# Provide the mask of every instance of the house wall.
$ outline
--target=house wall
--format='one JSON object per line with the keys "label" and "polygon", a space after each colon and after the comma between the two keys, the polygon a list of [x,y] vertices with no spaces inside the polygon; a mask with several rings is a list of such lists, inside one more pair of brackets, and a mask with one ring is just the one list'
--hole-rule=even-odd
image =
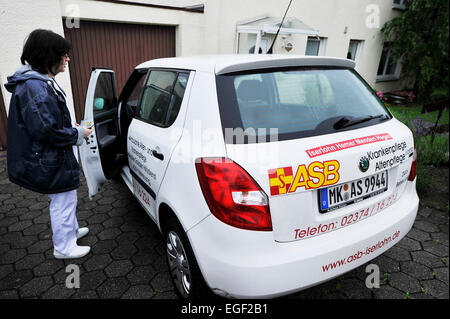
{"label": "house wall", "polygon": [[[376,75],[382,51],[383,36],[380,30],[384,23],[399,15],[400,11],[392,9],[393,0],[296,0],[292,2],[287,16],[297,18],[312,28],[320,30],[319,37],[327,37],[324,55],[346,58],[350,39],[364,40],[357,64],[356,69],[372,87],[386,91],[401,87],[402,82],[398,81],[382,82],[376,82]],[[252,18],[268,16],[282,18],[290,0],[280,0],[276,1],[266,0],[229,0],[225,1],[205,0],[205,28],[204,53],[236,53],[236,26],[241,22]],[[274,47],[274,53],[293,54],[305,54],[307,35],[293,35],[287,38],[295,47],[289,53],[281,47],[281,39]],[[378,27],[373,27],[365,22],[370,19],[377,8],[379,12],[379,22]]]}
{"label": "house wall", "polygon": [[[0,35],[1,50],[0,61],[0,83],[7,111],[11,94],[5,90],[3,85],[7,80],[7,76],[11,75],[21,66],[20,59],[25,39],[30,32],[38,28],[49,29],[64,36],[63,23],[74,23],[73,18],[63,19],[63,17],[71,17],[75,15],[84,20],[90,20],[162,25],[176,26],[176,56],[202,54],[202,47],[204,23],[204,15],[200,13],[146,7],[87,0],[24,0],[18,1],[0,0],[0,24],[2,28]],[[69,70],[57,76],[57,80],[65,90],[70,101],[73,101]],[[170,5],[176,6],[175,1],[171,1]],[[145,3],[154,3],[151,1],[141,1]],[[69,111],[74,112],[73,106]]]}
{"label": "house wall", "polygon": [[[13,74],[21,65],[20,58],[25,38],[32,31],[38,28],[49,29],[59,34],[63,34],[63,29],[61,19],[61,9],[59,0],[31,1],[33,0],[17,1],[0,0],[0,5],[1,9],[0,16],[0,24],[2,28],[0,35],[1,52],[0,57],[0,82],[7,113],[9,107],[10,93],[5,90],[4,85],[7,81],[6,77]],[[68,73],[58,75],[58,80],[64,88],[70,87],[70,81]],[[70,89],[67,93],[71,96]]]}
{"label": "house wall", "polygon": [[[176,26],[176,56],[182,56],[199,54],[236,53],[236,25],[244,20],[263,16],[282,17],[290,0],[197,0],[135,0],[139,2],[173,6],[184,6],[204,3],[205,9],[204,14],[173,10],[119,4],[88,0],[24,0],[18,1],[0,0],[0,23],[3,29],[0,35],[1,50],[0,61],[0,85],[8,112],[10,94],[3,87],[7,76],[12,74],[20,65],[20,57],[25,37],[36,28],[50,29],[63,35],[63,17],[71,16],[75,13],[82,19],[91,20]],[[319,36],[327,38],[324,56],[346,57],[350,39],[364,40],[356,68],[371,86],[378,90],[386,91],[402,88],[406,81],[376,82],[376,74],[382,51],[382,36],[380,29],[384,23],[402,13],[392,9],[393,0],[293,0],[288,16],[297,18],[313,28],[320,30]],[[307,37],[303,35],[293,35],[287,38],[295,46],[291,52],[286,52],[281,46],[281,39],[275,44],[274,53],[295,54],[305,54]],[[371,12],[366,11],[374,6],[379,10],[379,26],[371,29],[366,22]],[[69,71],[56,78],[66,90],[71,101],[72,99]]]}

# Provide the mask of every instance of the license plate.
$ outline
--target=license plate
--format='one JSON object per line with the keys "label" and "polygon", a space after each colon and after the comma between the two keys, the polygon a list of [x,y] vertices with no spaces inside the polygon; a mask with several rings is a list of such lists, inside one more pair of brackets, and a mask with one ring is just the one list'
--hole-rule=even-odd
{"label": "license plate", "polygon": [[319,194],[319,209],[321,213],[323,213],[356,203],[384,192],[387,190],[388,180],[388,171],[384,171],[373,175],[349,182],[337,185],[332,187],[320,189]]}

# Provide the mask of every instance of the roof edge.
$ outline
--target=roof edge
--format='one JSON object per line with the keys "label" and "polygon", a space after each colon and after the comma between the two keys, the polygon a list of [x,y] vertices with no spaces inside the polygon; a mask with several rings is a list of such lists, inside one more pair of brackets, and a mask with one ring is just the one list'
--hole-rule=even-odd
{"label": "roof edge", "polygon": [[126,5],[137,6],[161,9],[173,10],[190,12],[195,13],[204,13],[204,5],[201,4],[197,5],[190,6],[184,7],[176,7],[163,5],[151,4],[149,3],[135,2],[131,0],[94,0],[94,1],[110,3],[115,4]]}
{"label": "roof edge", "polygon": [[332,66],[348,68],[355,69],[355,62],[349,59],[325,57],[299,57],[279,58],[274,59],[267,59],[256,61],[252,61],[240,63],[239,64],[227,65],[221,66],[217,64],[215,72],[218,76],[219,75],[255,69],[264,69],[284,67],[309,66]]}

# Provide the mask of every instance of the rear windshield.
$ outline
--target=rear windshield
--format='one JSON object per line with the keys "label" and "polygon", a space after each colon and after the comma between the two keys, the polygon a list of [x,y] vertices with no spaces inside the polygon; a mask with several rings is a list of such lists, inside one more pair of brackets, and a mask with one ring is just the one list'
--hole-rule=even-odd
{"label": "rear windshield", "polygon": [[[226,143],[242,143],[265,142],[321,135],[369,126],[391,118],[389,113],[373,90],[369,86],[355,71],[347,69],[327,68],[298,69],[261,71],[221,75],[217,75],[217,87],[220,111]],[[239,132],[244,132],[244,139],[239,136]]]}

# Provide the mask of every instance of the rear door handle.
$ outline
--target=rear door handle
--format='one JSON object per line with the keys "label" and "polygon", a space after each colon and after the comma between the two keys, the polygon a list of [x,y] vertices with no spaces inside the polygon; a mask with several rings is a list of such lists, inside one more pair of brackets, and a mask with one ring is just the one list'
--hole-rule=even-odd
{"label": "rear door handle", "polygon": [[163,154],[156,151],[157,150],[152,150],[152,152],[153,156],[157,158],[162,161],[164,160],[164,156]]}

